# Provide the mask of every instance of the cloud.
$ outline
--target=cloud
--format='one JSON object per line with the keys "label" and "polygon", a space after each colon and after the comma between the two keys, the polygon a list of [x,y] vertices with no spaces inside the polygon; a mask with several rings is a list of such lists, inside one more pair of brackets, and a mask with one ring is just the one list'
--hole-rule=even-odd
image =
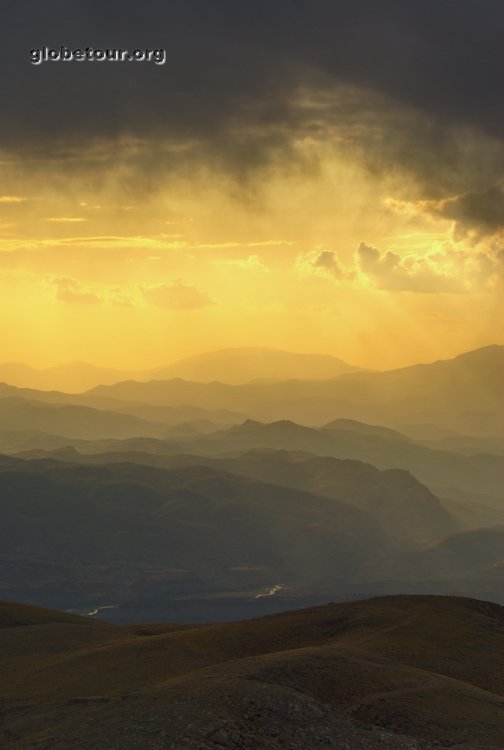
{"label": "cloud", "polygon": [[313,262],[314,267],[322,268],[328,271],[337,278],[342,278],[344,274],[339,261],[335,253],[332,251],[323,250],[318,254]]}
{"label": "cloud", "polygon": [[445,256],[438,254],[419,258],[413,255],[403,257],[390,251],[382,252],[377,248],[361,243],[356,252],[356,265],[363,275],[369,278],[380,289],[391,291],[406,291],[420,293],[459,293],[466,290],[466,286],[462,280],[445,272],[442,267]]}
{"label": "cloud", "polygon": [[0,204],[12,204],[21,203],[27,200],[27,198],[21,196],[11,195],[0,195]]}
{"label": "cloud", "polygon": [[50,217],[45,220],[54,223],[78,223],[87,221],[87,219],[83,217]]}
{"label": "cloud", "polygon": [[385,199],[385,205],[392,210],[407,216],[423,215],[450,220],[454,222],[454,240],[463,240],[469,238],[474,242],[486,237],[504,234],[504,190],[501,184],[496,184],[479,191],[469,191],[435,200],[427,200],[408,201],[392,198]]}
{"label": "cloud", "polygon": [[69,277],[57,277],[48,280],[52,284],[57,287],[56,296],[57,300],[68,303],[87,304],[97,304],[102,302],[101,297],[97,295],[94,291],[83,288],[77,280]]}
{"label": "cloud", "polygon": [[354,284],[370,283],[376,288],[390,292],[441,293],[459,294],[495,285],[499,278],[504,278],[504,250],[475,251],[446,248],[433,250],[421,253],[406,250],[400,254],[390,251],[382,251],[368,244],[360,243],[350,264],[344,264],[334,251],[316,249],[299,255],[295,264],[296,270],[301,277],[316,276],[339,283]]}
{"label": "cloud", "polygon": [[434,213],[449,219],[453,219],[456,223],[456,233],[457,237],[464,237],[469,231],[474,231],[479,235],[491,235],[504,230],[504,189],[499,185],[494,185],[481,192],[467,192],[463,194],[451,197],[430,205],[430,210]]}
{"label": "cloud", "polygon": [[[275,160],[279,154],[295,156],[294,142],[307,138],[351,142],[375,166],[410,170],[431,184],[444,180],[449,161],[452,181],[463,181],[468,160],[473,174],[503,169],[503,148],[497,148],[494,160],[480,158],[487,139],[503,144],[504,120],[502,45],[504,6],[501,0],[442,2],[438,0],[332,2],[324,0],[294,0],[287,5],[264,0],[238,4],[235,0],[175,0],[169,3],[147,0],[140,5],[135,0],[77,3],[71,15],[64,0],[55,0],[48,15],[40,3],[5,3],[0,7],[0,65],[10,73],[0,80],[0,100],[10,102],[0,120],[1,149],[19,161],[28,159],[46,169],[48,156],[57,157],[60,171],[80,162],[108,170],[117,163],[117,145],[124,163],[135,173],[130,185],[159,186],[158,171],[171,169],[174,162],[204,164],[215,171],[224,168],[242,177],[249,169]],[[95,47],[166,48],[167,64],[53,63],[29,65],[29,50],[42,44],[81,47],[85,38]]]}
{"label": "cloud", "polygon": [[296,260],[296,269],[301,276],[308,276],[312,275],[339,280],[349,279],[351,274],[348,270],[344,268],[336,252],[318,248],[299,255]]}
{"label": "cloud", "polygon": [[196,286],[183,283],[180,279],[172,283],[164,283],[153,285],[139,285],[138,288],[143,297],[149,302],[161,308],[176,310],[196,310],[213,304],[213,300],[206,292],[199,290]]}

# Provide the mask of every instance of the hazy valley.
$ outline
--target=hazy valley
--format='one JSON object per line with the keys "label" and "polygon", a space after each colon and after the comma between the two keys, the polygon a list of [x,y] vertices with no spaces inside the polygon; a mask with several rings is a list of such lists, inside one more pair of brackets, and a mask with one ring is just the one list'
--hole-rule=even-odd
{"label": "hazy valley", "polygon": [[[180,378],[110,382],[77,392],[22,387],[20,382],[0,384],[0,598],[14,603],[0,606],[0,645],[7,668],[14,657],[21,666],[4,699],[5,748],[95,748],[98,736],[134,747],[149,721],[152,748],[169,736],[172,747],[276,747],[274,738],[289,724],[289,747],[414,748],[425,750],[450,741],[452,747],[504,747],[498,653],[504,620],[498,604],[504,604],[504,436],[503,347],[488,347],[447,361],[387,372],[361,372],[324,358],[295,359],[301,377],[277,378],[286,356],[266,355],[246,350],[191,361],[192,381]],[[233,362],[232,382],[204,381],[221,363]],[[227,693],[219,709],[212,696],[216,690]],[[56,738],[49,725],[62,720],[62,734]],[[187,723],[189,715],[216,716]],[[29,689],[23,669],[33,670]],[[65,614],[36,609],[32,606],[56,608]],[[492,605],[455,597],[490,600]]]}
{"label": "hazy valley", "polygon": [[[388,372],[347,372],[317,380],[292,378],[281,383],[274,376],[287,360],[305,367],[335,366],[330,359],[244,349],[196,358],[190,364],[199,379],[218,363],[234,362],[234,372],[262,372],[266,381],[237,384],[176,380],[130,381],[98,387],[77,394],[20,388],[7,383],[0,386],[0,421],[2,532],[2,597],[81,611],[114,605],[99,616],[142,620],[154,611],[158,616],[183,618],[197,600],[198,620],[262,613],[265,606],[284,608],[329,595],[338,598],[404,592],[469,594],[504,602],[503,570],[504,486],[503,438],[496,430],[504,408],[501,380],[504,347],[489,347],[450,360]],[[473,433],[459,432],[463,414],[476,427]],[[479,423],[490,408],[493,415],[486,434]],[[300,410],[312,419],[297,422]],[[379,426],[377,414],[388,415]]]}

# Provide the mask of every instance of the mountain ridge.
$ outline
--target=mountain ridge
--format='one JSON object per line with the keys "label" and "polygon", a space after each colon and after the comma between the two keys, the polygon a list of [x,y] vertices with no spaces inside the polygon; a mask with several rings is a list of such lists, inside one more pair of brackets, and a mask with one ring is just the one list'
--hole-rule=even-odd
{"label": "mountain ridge", "polygon": [[37,368],[18,362],[0,363],[0,379],[20,387],[33,387],[45,390],[58,390],[82,392],[100,384],[112,384],[126,380],[137,380],[143,382],[151,380],[184,378],[198,382],[213,381],[232,383],[242,383],[260,379],[283,380],[289,374],[300,373],[300,377],[312,379],[322,379],[336,376],[343,372],[358,371],[363,368],[355,367],[332,355],[290,352],[269,347],[235,347],[212,351],[180,359],[170,364],[144,370],[103,367],[80,361],[74,361],[45,368]]}

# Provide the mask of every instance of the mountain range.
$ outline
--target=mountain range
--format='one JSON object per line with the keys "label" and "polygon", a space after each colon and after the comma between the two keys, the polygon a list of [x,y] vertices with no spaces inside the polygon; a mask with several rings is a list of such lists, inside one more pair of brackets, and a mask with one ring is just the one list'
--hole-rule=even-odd
{"label": "mountain range", "polygon": [[[333,459],[293,456],[285,452],[269,454],[251,453],[232,459],[209,459],[205,467],[198,457],[174,456],[162,468],[135,462],[135,456],[101,456],[102,464],[77,465],[71,450],[58,460],[25,460],[3,457],[0,466],[1,557],[3,580],[0,595],[60,607],[103,605],[113,601],[120,619],[127,610],[143,618],[153,602],[164,602],[163,611],[181,597],[208,597],[199,617],[213,619],[222,609],[216,600],[227,595],[231,614],[233,597],[258,598],[271,589],[280,609],[288,607],[294,597],[359,594],[368,591],[393,593],[408,590],[475,594],[483,589],[495,600],[504,598],[504,587],[497,567],[502,557],[504,538],[500,532],[477,528],[467,534],[458,516],[408,473],[400,470],[379,471],[366,463]],[[496,539],[484,560],[470,552],[479,539]],[[458,550],[452,557],[431,550]]]}
{"label": "mountain range", "polygon": [[126,380],[148,381],[180,378],[203,382],[218,381],[231,384],[247,382],[260,379],[269,380],[283,380],[292,378],[309,379],[325,379],[335,377],[343,373],[360,370],[331,355],[294,353],[262,347],[240,347],[220,350],[188,357],[165,366],[144,370],[123,369],[99,367],[85,362],[73,362],[42,369],[34,368],[22,363],[0,363],[0,380],[15,386],[47,390],[60,390],[72,392],[81,392],[101,384],[109,385]]}
{"label": "mountain range", "polygon": [[308,425],[322,425],[341,418],[383,425],[400,430],[403,425],[411,430],[415,425],[430,424],[442,434],[500,439],[504,434],[504,397],[501,385],[504,366],[504,346],[489,346],[448,360],[383,372],[351,372],[321,380],[306,379],[272,380],[231,385],[224,382],[197,382],[180,378],[145,382],[131,380],[108,385],[100,385],[80,394],[22,388],[0,383],[0,397],[20,397],[58,403],[69,403],[114,411],[130,410],[136,416],[153,421],[153,407],[160,409],[187,407],[220,412],[224,410],[261,421],[291,420]]}
{"label": "mountain range", "polygon": [[[457,489],[476,494],[486,494],[490,498],[504,499],[504,456],[484,453],[466,456],[455,452],[435,449],[415,442],[397,432],[382,427],[347,421],[332,422],[321,428],[311,428],[288,421],[265,423],[248,420],[242,424],[204,434],[191,432],[180,434],[170,432],[165,439],[137,437],[122,440],[106,439],[88,441],[76,438],[47,437],[48,450],[72,447],[79,451],[77,455],[70,453],[70,460],[104,462],[122,460],[152,464],[145,454],[166,457],[191,454],[197,457],[196,463],[208,464],[208,458],[258,451],[263,454],[273,451],[282,451],[342,459],[351,459],[371,464],[381,469],[405,469],[432,489],[449,497],[457,498]],[[24,436],[0,432],[0,450],[17,453],[24,458],[52,457],[44,450],[44,438],[40,434]],[[268,456],[259,456],[256,477],[269,470]],[[89,456],[94,454],[95,458],[81,459],[78,454]],[[158,461],[155,465],[172,465]],[[282,474],[287,477],[292,468]],[[96,454],[107,454],[99,459]]]}
{"label": "mountain range", "polygon": [[51,461],[24,461],[5,457],[0,464],[0,542],[3,577],[1,596],[71,606],[70,602],[128,598],[134,595],[166,595],[174,592],[253,591],[278,584],[297,590],[318,590],[331,582],[351,578],[363,561],[378,560],[395,548],[391,540],[368,513],[350,504],[302,491],[248,479],[203,466],[169,470],[130,464],[81,466]]}
{"label": "mountain range", "polygon": [[395,427],[408,423],[431,422],[439,427],[470,435],[504,435],[504,393],[502,387],[502,373],[504,369],[504,346],[489,346],[448,360],[383,372],[356,372],[317,382],[303,380],[235,385],[189,382],[181,379],[143,383],[132,381],[94,388],[86,394],[87,399],[100,398],[168,405],[190,404],[211,409],[226,408],[245,413],[255,419],[266,421],[289,419],[306,424],[323,424],[337,418],[347,418]]}
{"label": "mountain range", "polygon": [[[386,373],[364,372],[341,374],[329,380],[268,381],[236,385],[183,381],[126,382],[73,394],[0,385],[0,451],[9,454],[1,459],[2,555],[3,595],[61,607],[106,605],[116,597],[119,609],[109,616],[131,619],[150,608],[176,601],[182,618],[181,599],[200,601],[200,619],[216,617],[218,612],[263,612],[264,598],[284,609],[294,597],[322,596],[336,590],[341,597],[384,592],[456,592],[502,600],[503,538],[498,528],[504,523],[504,457],[499,448],[502,437],[495,431],[502,405],[501,380],[503,347],[489,347],[450,360]],[[248,414],[284,410],[291,414],[325,404],[325,422],[308,424],[288,419],[260,420]],[[492,405],[494,411],[487,432],[456,433],[455,426],[470,405],[473,416]],[[352,393],[361,413],[383,412],[383,423],[345,415],[343,393]],[[491,559],[479,563],[471,551],[476,540],[493,539]],[[414,400],[423,417],[406,408]]]}

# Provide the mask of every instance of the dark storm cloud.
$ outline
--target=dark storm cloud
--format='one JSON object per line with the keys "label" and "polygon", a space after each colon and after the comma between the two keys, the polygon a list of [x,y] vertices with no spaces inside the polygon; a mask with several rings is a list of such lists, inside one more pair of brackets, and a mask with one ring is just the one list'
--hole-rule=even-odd
{"label": "dark storm cloud", "polygon": [[482,234],[493,234],[500,230],[504,229],[504,191],[502,187],[497,185],[489,188],[482,192],[468,192],[462,195],[444,200],[433,212],[448,218],[455,220],[459,233],[469,230],[475,230]]}
{"label": "dark storm cloud", "polygon": [[[504,4],[499,0],[308,0],[170,0],[155,2],[86,0],[79,2],[3,2],[1,8],[0,148],[8,151],[65,152],[97,138],[141,137],[184,144],[196,141],[207,154],[212,149],[231,162],[256,161],[286,144],[293,131],[317,130],[323,117],[343,117],[343,113],[325,106],[310,121],[305,110],[294,104],[299,90],[329,91],[337,87],[356,87],[382,98],[380,116],[387,118],[387,100],[392,111],[417,110],[426,118],[393,117],[393,129],[376,145],[385,160],[401,160],[413,169],[434,170],[425,165],[425,154],[458,156],[445,128],[464,126],[500,139],[504,131],[504,67],[502,63]],[[165,48],[167,63],[47,63],[37,66],[30,64],[29,51],[42,45],[105,48]],[[371,117],[365,98],[345,115],[353,125]]]}

